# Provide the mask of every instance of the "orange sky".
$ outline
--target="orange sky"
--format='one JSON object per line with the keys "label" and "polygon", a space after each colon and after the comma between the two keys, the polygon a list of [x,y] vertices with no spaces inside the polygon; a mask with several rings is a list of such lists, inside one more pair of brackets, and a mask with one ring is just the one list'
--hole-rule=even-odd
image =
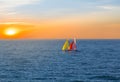
{"label": "orange sky", "polygon": [[[18,22],[19,23],[7,24],[0,24],[0,38],[3,39],[56,39],[69,38],[73,38],[75,37],[81,39],[119,39],[120,37],[120,25],[119,21],[114,20],[110,21],[106,20],[103,21],[94,19],[82,19],[82,16],[80,20],[74,17],[73,18],[67,17],[69,18],[62,18],[55,20],[57,19],[48,20],[38,23],[40,21],[36,21],[36,23],[31,23],[27,24]],[[19,33],[13,36],[8,36],[4,34],[4,30],[12,27],[17,28],[21,31]]]}

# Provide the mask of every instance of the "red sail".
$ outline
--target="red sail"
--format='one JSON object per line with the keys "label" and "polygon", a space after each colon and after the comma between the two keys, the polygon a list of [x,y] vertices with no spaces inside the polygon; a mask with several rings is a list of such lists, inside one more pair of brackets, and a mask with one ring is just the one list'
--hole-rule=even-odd
{"label": "red sail", "polygon": [[69,51],[74,50],[76,50],[77,46],[76,48],[76,40],[74,39],[70,44],[69,48],[68,49]]}
{"label": "red sail", "polygon": [[73,50],[73,46],[74,42],[75,41],[71,42],[68,50]]}

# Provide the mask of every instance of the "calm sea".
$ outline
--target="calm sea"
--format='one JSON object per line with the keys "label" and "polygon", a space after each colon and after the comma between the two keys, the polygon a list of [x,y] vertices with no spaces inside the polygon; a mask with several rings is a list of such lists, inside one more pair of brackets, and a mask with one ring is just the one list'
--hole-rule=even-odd
{"label": "calm sea", "polygon": [[78,40],[77,43],[77,47],[78,51],[67,52],[61,51],[61,48],[65,40],[19,40],[7,41],[1,40],[0,43],[0,82],[120,82],[120,40]]}

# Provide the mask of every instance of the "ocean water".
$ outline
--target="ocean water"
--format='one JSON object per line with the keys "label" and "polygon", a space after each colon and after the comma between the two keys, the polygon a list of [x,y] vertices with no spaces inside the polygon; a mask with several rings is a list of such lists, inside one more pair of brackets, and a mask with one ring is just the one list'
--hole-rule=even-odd
{"label": "ocean water", "polygon": [[0,82],[120,82],[120,40],[77,40],[77,47],[78,51],[73,51],[67,52],[61,51],[61,48],[65,40],[19,40],[7,41],[1,40],[0,43]]}

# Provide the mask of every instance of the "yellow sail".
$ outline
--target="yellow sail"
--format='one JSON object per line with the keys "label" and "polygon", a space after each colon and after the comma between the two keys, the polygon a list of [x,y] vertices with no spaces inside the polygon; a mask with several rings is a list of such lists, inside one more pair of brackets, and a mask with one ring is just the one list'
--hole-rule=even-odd
{"label": "yellow sail", "polygon": [[70,41],[66,40],[62,48],[62,50],[68,50],[69,46],[69,42]]}

